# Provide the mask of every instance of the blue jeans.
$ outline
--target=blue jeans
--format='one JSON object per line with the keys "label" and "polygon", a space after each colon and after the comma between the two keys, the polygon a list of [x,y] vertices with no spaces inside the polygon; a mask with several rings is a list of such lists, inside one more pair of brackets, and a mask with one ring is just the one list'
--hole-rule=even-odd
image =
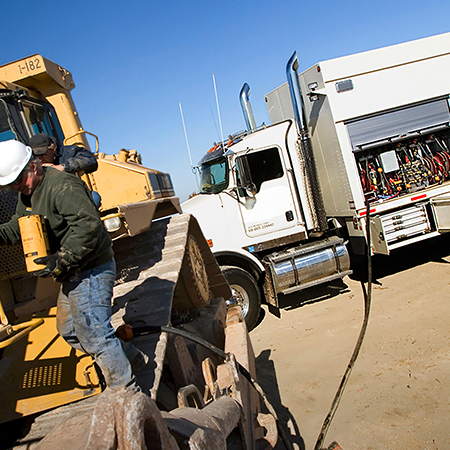
{"label": "blue jeans", "polygon": [[89,354],[94,358],[104,375],[107,386],[111,388],[118,388],[135,385],[130,364],[110,322],[111,314],[111,302],[115,277],[115,261],[113,260],[94,269],[85,271],[63,282],[57,304],[57,328],[60,335],[74,348]]}

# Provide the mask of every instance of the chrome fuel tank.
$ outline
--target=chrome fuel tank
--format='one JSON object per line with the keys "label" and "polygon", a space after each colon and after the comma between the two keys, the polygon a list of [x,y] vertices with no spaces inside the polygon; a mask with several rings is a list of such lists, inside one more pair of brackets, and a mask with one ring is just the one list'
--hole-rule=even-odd
{"label": "chrome fuel tank", "polygon": [[336,279],[352,273],[350,269],[350,258],[346,247],[342,239],[335,237],[331,237],[323,240],[288,249],[266,256],[265,261],[269,266],[271,274],[274,290],[277,294],[280,293],[286,294],[309,287]]}

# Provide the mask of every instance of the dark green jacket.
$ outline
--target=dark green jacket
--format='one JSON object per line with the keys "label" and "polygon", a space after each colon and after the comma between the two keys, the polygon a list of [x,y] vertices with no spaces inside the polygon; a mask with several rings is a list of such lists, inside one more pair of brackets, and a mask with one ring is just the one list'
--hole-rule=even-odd
{"label": "dark green jacket", "polygon": [[44,167],[44,177],[31,196],[19,194],[18,202],[15,214],[8,223],[0,225],[0,236],[5,242],[12,244],[20,240],[20,233],[18,223],[18,218],[27,215],[43,215],[45,219],[51,254],[59,252],[70,268],[69,274],[79,270],[83,271],[97,267],[109,261],[113,256],[111,240],[101,220],[92,200],[90,192],[85,183],[74,175],[48,167]]}

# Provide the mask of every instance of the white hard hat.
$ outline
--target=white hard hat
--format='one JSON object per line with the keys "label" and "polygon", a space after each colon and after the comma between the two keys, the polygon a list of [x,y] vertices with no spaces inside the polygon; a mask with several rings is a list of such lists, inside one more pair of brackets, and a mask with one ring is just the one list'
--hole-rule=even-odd
{"label": "white hard hat", "polygon": [[7,141],[0,142],[0,185],[5,186],[15,181],[32,157],[32,151],[30,147],[16,140],[9,140]]}

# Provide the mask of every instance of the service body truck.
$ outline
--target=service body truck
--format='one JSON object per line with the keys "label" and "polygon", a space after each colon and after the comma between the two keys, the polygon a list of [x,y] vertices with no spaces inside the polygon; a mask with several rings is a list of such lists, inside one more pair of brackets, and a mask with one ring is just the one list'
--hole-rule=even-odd
{"label": "service body truck", "polygon": [[366,252],[366,217],[369,210],[372,252],[388,255],[393,249],[435,236],[448,230],[450,223],[450,128],[449,95],[450,33],[440,35],[321,62],[301,73],[297,73],[298,62],[295,53],[286,67],[288,82],[268,93],[265,99],[272,125],[256,127],[249,101],[249,88],[246,83],[241,91],[241,103],[248,131],[236,135],[215,147],[200,160],[198,167],[202,182],[200,193],[182,204],[183,210],[196,215],[217,259],[247,314],[250,327],[257,321],[261,292],[269,304],[279,306],[278,296],[345,276],[350,270],[347,248],[360,255]]}

